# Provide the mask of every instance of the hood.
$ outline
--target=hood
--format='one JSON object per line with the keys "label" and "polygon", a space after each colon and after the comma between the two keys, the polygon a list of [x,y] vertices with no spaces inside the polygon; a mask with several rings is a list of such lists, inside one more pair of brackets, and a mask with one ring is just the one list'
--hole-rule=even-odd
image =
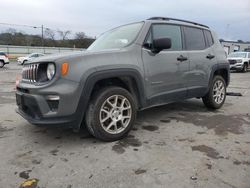
{"label": "hood", "polygon": [[46,55],[32,59],[29,63],[44,62],[54,62],[62,58],[76,56],[83,53],[83,51],[76,51],[72,52],[58,53]]}
{"label": "hood", "polygon": [[22,56],[20,57],[16,58],[20,60],[22,59],[26,59],[28,57],[24,56]]}
{"label": "hood", "polygon": [[118,49],[111,49],[113,50],[97,51],[99,52],[93,51],[77,51],[71,52],[59,53],[47,55],[32,59],[29,63],[44,62],[53,62],[68,61],[70,62],[71,60],[76,59],[87,57],[95,55],[103,55],[112,53],[116,52],[120,52],[124,50]]}
{"label": "hood", "polygon": [[231,60],[241,60],[245,58],[240,57],[229,57],[226,59]]}

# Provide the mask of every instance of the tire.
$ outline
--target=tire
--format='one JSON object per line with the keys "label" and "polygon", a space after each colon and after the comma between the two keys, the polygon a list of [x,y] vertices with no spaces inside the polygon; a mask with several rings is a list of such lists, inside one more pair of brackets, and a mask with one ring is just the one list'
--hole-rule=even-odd
{"label": "tire", "polygon": [[3,68],[5,64],[4,63],[3,61],[0,61],[0,68]]}
{"label": "tire", "polygon": [[[207,94],[202,98],[203,102],[207,108],[213,109],[217,109],[221,108],[225,101],[226,97],[226,84],[224,78],[222,76],[216,75],[218,76],[214,76],[212,83]],[[217,89],[219,85],[221,85],[221,89],[216,90],[216,87]],[[220,96],[215,96],[216,94]],[[218,93],[215,93],[216,92]]]}
{"label": "tire", "polygon": [[20,65],[24,65],[27,61],[28,60],[24,60],[22,64]]}
{"label": "tire", "polygon": [[95,137],[101,140],[106,141],[115,141],[124,138],[132,128],[134,123],[136,119],[137,110],[136,103],[132,95],[126,90],[120,87],[111,86],[102,89],[97,92],[93,97],[88,107],[85,118],[85,122],[88,129],[91,134]]}
{"label": "tire", "polygon": [[243,74],[244,73],[247,72],[248,66],[245,62],[242,69]]}

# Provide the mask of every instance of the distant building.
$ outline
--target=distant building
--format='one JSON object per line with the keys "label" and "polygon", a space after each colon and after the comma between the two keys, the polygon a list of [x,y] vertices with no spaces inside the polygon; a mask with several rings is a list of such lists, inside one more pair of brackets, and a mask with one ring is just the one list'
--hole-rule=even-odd
{"label": "distant building", "polygon": [[250,42],[244,42],[228,41],[221,41],[221,43],[223,47],[227,54],[238,51],[250,51]]}

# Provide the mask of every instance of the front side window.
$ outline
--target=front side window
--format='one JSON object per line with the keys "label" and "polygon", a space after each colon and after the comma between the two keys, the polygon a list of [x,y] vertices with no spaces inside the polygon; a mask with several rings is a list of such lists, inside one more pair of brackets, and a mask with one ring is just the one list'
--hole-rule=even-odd
{"label": "front side window", "polygon": [[163,24],[154,24],[151,29],[145,41],[145,46],[149,48],[153,48],[152,42],[154,39],[165,38],[170,38],[171,40],[171,48],[167,50],[182,50],[182,44],[181,31],[180,26]]}
{"label": "front side window", "polygon": [[184,31],[186,47],[187,50],[202,50],[206,48],[206,45],[204,35],[202,30],[197,28],[188,27],[184,27]]}
{"label": "front side window", "polygon": [[98,38],[87,50],[90,51],[97,51],[109,49],[117,49],[125,47],[129,45],[135,40],[141,29],[144,23],[145,22],[139,22],[141,23],[136,23],[123,26],[116,28],[105,33]]}

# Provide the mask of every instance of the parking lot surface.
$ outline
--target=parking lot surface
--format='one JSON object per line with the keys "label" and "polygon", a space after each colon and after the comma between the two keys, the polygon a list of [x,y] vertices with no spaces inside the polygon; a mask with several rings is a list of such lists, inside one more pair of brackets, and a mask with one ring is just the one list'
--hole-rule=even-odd
{"label": "parking lot surface", "polygon": [[8,188],[13,187],[68,188],[95,187],[115,187],[169,187],[173,188],[186,187],[196,187],[209,188],[213,187],[228,188],[250,188],[250,182],[250,73],[232,73],[230,86],[227,91],[240,93],[244,96],[228,96],[224,105],[220,110],[214,111],[207,110],[200,99],[194,99],[153,108],[138,113],[138,119],[135,126],[126,139],[111,143],[102,142],[90,136],[86,136],[85,132],[75,133],[68,129],[58,129],[46,127],[37,127],[30,124],[15,113],[15,83],[16,75],[21,72],[21,67],[14,62],[0,70],[0,187]]}

